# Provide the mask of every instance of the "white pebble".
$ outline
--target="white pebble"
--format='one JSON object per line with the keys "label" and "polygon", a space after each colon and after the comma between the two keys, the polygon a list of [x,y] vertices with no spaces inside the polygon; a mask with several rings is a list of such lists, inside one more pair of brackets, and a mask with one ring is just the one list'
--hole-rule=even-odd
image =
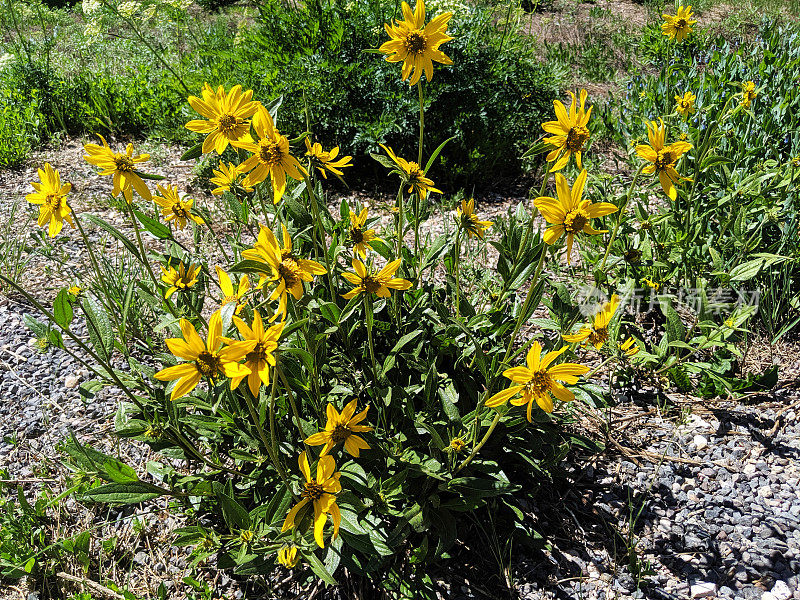
{"label": "white pebble", "polygon": [[693,442],[697,450],[702,450],[708,446],[708,442],[705,436],[698,434],[693,437]]}
{"label": "white pebble", "polygon": [[64,383],[65,387],[69,389],[73,389],[73,388],[77,387],[80,381],[80,378],[74,375],[70,375],[65,378]]}
{"label": "white pebble", "polygon": [[771,487],[767,485],[768,486],[763,486],[758,489],[758,495],[764,498],[771,498],[773,494]]}
{"label": "white pebble", "polygon": [[700,598],[715,597],[717,594],[717,584],[710,582],[699,582],[701,583],[692,584],[690,590],[691,598]]}
{"label": "white pebble", "polygon": [[787,600],[792,597],[792,592],[786,582],[778,580],[774,585],[770,593],[774,596],[775,600]]}

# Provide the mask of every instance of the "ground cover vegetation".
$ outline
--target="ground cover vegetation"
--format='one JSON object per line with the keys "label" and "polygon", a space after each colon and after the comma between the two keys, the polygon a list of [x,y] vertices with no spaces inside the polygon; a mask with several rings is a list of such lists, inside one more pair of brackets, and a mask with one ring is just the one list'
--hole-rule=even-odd
{"label": "ground cover vegetation", "polygon": [[[415,4],[315,4],[292,8],[258,3],[232,37],[227,12],[192,19],[192,6],[159,2],[83,2],[87,42],[125,21],[134,39],[104,39],[104,48],[138,48],[139,70],[133,76],[52,60],[74,12],[10,5],[13,56],[1,73],[9,101],[1,130],[8,164],[59,131],[90,133],[83,158],[113,181],[113,203],[132,235],[99,216],[71,209],[72,184],[45,163],[27,195],[43,237],[55,238],[74,228],[90,256],[86,274],[47,304],[8,270],[0,274],[4,287],[39,311],[26,321],[37,339],[74,355],[94,376],[80,387],[87,400],[106,386],[120,393],[114,433],[157,452],[146,465],[130,464],[70,438],[62,443],[70,486],[29,501],[20,487],[5,494],[0,532],[0,572],[6,580],[27,577],[56,598],[63,588],[52,577],[69,560],[90,569],[90,530],[52,540],[44,524],[67,496],[86,504],[132,505],[159,500],[187,518],[172,542],[190,548],[194,565],[212,564],[265,584],[276,568],[290,569],[299,582],[372,585],[388,597],[437,597],[431,569],[456,555],[456,542],[491,521],[494,540],[509,539],[522,549],[541,543],[526,514],[526,497],[550,480],[573,448],[597,453],[603,444],[569,425],[585,414],[599,419],[621,389],[690,390],[708,397],[770,388],[775,372],[742,374],[736,364],[749,329],[764,330],[774,341],[797,330],[799,137],[796,130],[797,27],[766,24],[746,46],[704,33],[689,7],[672,7],[644,33],[660,51],[624,93],[601,108],[583,88],[559,97],[567,72],[555,63],[538,63],[529,43],[508,26],[524,13],[478,5]],[[189,146],[183,160],[196,160],[213,194],[200,200],[148,171],[149,154],[99,134],[144,131]],[[518,170],[528,164],[535,183],[529,200],[491,222],[470,195],[448,193],[453,183]],[[389,226],[380,227],[372,206],[334,196],[338,185],[378,172],[396,187]],[[596,147],[601,136],[622,148],[628,170],[609,173]],[[100,231],[118,246],[115,260],[98,251],[88,232]],[[182,33],[182,41],[141,26],[151,16]],[[447,215],[443,234],[428,236],[424,225],[438,212]],[[40,23],[34,34],[23,36],[20,22]],[[88,64],[107,54],[85,51]],[[76,334],[78,320],[87,323],[87,336]]]}

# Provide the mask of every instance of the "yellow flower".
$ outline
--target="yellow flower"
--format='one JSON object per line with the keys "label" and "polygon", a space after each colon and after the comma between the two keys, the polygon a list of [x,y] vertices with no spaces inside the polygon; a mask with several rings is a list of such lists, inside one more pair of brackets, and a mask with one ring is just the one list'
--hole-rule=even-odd
{"label": "yellow flower", "polygon": [[574,93],[570,92],[572,100],[568,114],[563,102],[555,99],[554,104],[557,120],[543,123],[542,128],[553,136],[543,140],[556,148],[547,155],[547,162],[556,161],[550,172],[558,171],[568,164],[570,156],[574,153],[578,168],[582,170],[582,150],[590,135],[587,126],[592,109],[585,110],[585,102],[588,94],[585,89],[580,91],[580,107]]}
{"label": "yellow flower", "polygon": [[401,265],[401,259],[390,262],[377,273],[368,273],[364,264],[354,257],[352,264],[355,273],[342,273],[343,277],[349,282],[356,287],[342,296],[346,299],[350,299],[363,292],[370,293],[385,298],[390,296],[389,289],[406,290],[412,286],[411,282],[404,279],[392,277]]}
{"label": "yellow flower", "polygon": [[231,378],[231,388],[235,389],[241,379],[249,374],[249,369],[238,363],[253,347],[254,342],[246,341],[233,342],[223,348],[221,313],[217,310],[209,320],[207,342],[203,342],[193,325],[186,319],[179,320],[183,338],[170,338],[165,341],[173,355],[186,361],[174,366],[168,367],[155,374],[156,378],[162,381],[179,380],[171,394],[171,400],[175,400],[191,392],[203,378],[215,381],[222,375]]}
{"label": "yellow flower", "polygon": [[300,502],[291,509],[282,525],[282,533],[296,526],[297,513],[310,502],[313,504],[314,515],[313,522],[315,539],[320,548],[324,547],[323,533],[328,514],[330,514],[333,522],[333,539],[337,538],[341,517],[335,494],[341,491],[341,485],[339,481],[341,474],[335,471],[336,466],[333,457],[329,455],[319,457],[316,480],[312,479],[306,451],[299,456],[299,467],[306,480],[301,496]]}
{"label": "yellow flower", "polygon": [[685,7],[681,5],[678,9],[676,15],[661,14],[665,21],[661,26],[663,35],[676,39],[679,42],[683,41],[692,31],[692,27],[690,27],[698,21],[692,19],[693,15],[691,5]]}
{"label": "yellow flower", "polygon": [[[234,316],[233,320],[243,340],[254,344],[245,356],[244,365],[249,369],[248,380],[248,386],[254,397],[258,398],[261,384],[269,385],[269,368],[276,366],[276,360],[273,353],[277,348],[279,339],[283,331],[285,323],[281,322],[265,330],[259,312],[255,309],[252,329],[239,317]],[[237,385],[244,375],[235,380],[232,378],[232,386]]]}
{"label": "yellow flower", "polygon": [[239,541],[244,545],[251,543],[254,537],[254,532],[251,530],[240,530]]}
{"label": "yellow flower", "polygon": [[691,91],[686,91],[683,96],[677,95],[674,97],[677,104],[676,111],[686,119],[689,115],[695,113],[695,103],[696,97]]}
{"label": "yellow flower", "polygon": [[461,437],[457,437],[452,439],[449,445],[449,448],[456,453],[460,453],[466,448],[466,443]]}
{"label": "yellow flower", "polygon": [[655,281],[648,278],[643,278],[643,280],[648,287],[655,291],[659,291],[663,285],[659,282]]}
{"label": "yellow flower", "polygon": [[292,545],[290,546],[284,546],[278,551],[277,558],[277,562],[286,568],[291,569],[295,567],[299,559],[297,546]]}
{"label": "yellow flower", "polygon": [[82,290],[80,286],[76,285],[73,285],[67,289],[67,292],[72,296],[76,298],[80,295]]}
{"label": "yellow flower", "polygon": [[215,177],[210,178],[210,182],[218,186],[210,192],[215,195],[221,195],[226,191],[231,191],[231,188],[238,185],[246,192],[252,192],[254,188],[241,185],[238,181],[239,177],[245,172],[241,165],[237,165],[220,163],[218,169],[213,170]]}
{"label": "yellow flower", "polygon": [[625,356],[630,358],[637,354],[640,350],[639,346],[635,342],[634,338],[628,337],[619,347],[622,352]]}
{"label": "yellow flower", "polygon": [[368,208],[364,207],[358,215],[350,210],[350,224],[349,231],[350,241],[352,242],[354,251],[365,259],[370,242],[380,240],[373,229],[365,229],[367,218],[368,220]]}
{"label": "yellow flower", "polygon": [[170,286],[165,294],[165,298],[169,298],[175,291],[185,291],[194,286],[197,282],[198,276],[200,272],[200,265],[191,265],[187,268],[181,261],[178,271],[169,265],[165,268],[162,264],[162,281]]}
{"label": "yellow flower", "polygon": [[317,168],[325,179],[327,178],[326,170],[340,177],[344,174],[340,169],[352,166],[352,156],[343,156],[337,160],[339,153],[339,147],[337,146],[327,152],[323,150],[320,143],[314,143],[313,146],[307,136],[304,141],[307,148],[306,156],[310,157],[311,166]]}
{"label": "yellow flower", "polygon": [[680,141],[665,146],[666,126],[660,118],[660,125],[653,121],[647,124],[650,145],[643,144],[637,145],[636,150],[639,157],[652,163],[644,168],[642,172],[648,174],[657,172],[663,190],[672,201],[677,199],[677,189],[674,185],[682,181],[689,181],[689,179],[681,177],[675,169],[676,162],[683,154],[693,147],[691,143]]}
{"label": "yellow flower", "polygon": [[252,186],[264,181],[268,175],[271,179],[273,191],[273,202],[277,204],[285,192],[287,174],[297,180],[302,180],[307,173],[297,159],[291,156],[288,139],[275,128],[273,120],[269,112],[261,105],[253,117],[253,126],[258,136],[257,143],[252,143],[241,144],[241,147],[254,154],[241,164],[242,171],[250,171],[243,183],[246,186]]}
{"label": "yellow flower", "polygon": [[339,442],[344,442],[344,447],[347,452],[358,459],[361,449],[367,450],[371,448],[364,439],[354,434],[368,432],[374,429],[370,426],[358,424],[366,418],[369,406],[359,413],[355,414],[358,400],[354,399],[346,405],[343,411],[339,413],[331,402],[327,406],[327,421],[325,430],[312,435],[306,439],[305,443],[311,446],[316,446],[324,444],[320,456],[326,456]]}
{"label": "yellow flower", "polygon": [[408,193],[417,193],[423,201],[429,192],[443,193],[440,190],[434,187],[434,182],[426,177],[425,173],[417,163],[407,161],[395,155],[391,148],[384,145],[380,144],[392,161],[397,165],[403,182],[409,185]]}
{"label": "yellow flower", "polygon": [[591,326],[584,326],[575,334],[562,335],[564,340],[571,343],[592,344],[598,351],[608,339],[608,326],[616,311],[619,305],[619,298],[615,293],[609,301],[602,306],[599,312],[595,315]]}
{"label": "yellow flower", "polygon": [[188,99],[189,105],[208,120],[192,120],[186,124],[186,128],[195,132],[208,134],[203,142],[202,153],[208,153],[215,149],[218,154],[222,154],[229,144],[239,147],[245,143],[251,143],[252,139],[249,133],[250,123],[247,119],[253,116],[260,104],[252,99],[253,91],[249,90],[243,93],[240,85],[235,86],[226,94],[222,85],[215,91],[207,82],[201,91],[202,99],[191,95]]}
{"label": "yellow flower", "polygon": [[[504,371],[503,375],[516,384],[496,394],[486,401],[487,407],[496,407],[504,404],[511,398],[511,404],[516,406],[527,405],[527,420],[532,421],[531,413],[534,402],[544,411],[550,413],[554,407],[551,395],[563,402],[574,401],[574,394],[558,381],[573,385],[577,382],[579,376],[589,371],[589,367],[575,363],[564,363],[548,368],[554,360],[569,347],[564,345],[560,350],[546,353],[542,358],[542,348],[539,342],[534,342],[528,352],[526,359],[527,366],[514,367]],[[521,393],[521,397],[514,397]]]}
{"label": "yellow flower", "polygon": [[193,221],[194,223],[201,224],[205,222],[201,217],[191,212],[194,200],[190,198],[181,198],[176,185],[164,187],[157,184],[157,190],[162,195],[153,197],[153,201],[162,209],[162,215],[167,222],[174,221],[176,227],[179,231],[185,228],[189,220]]}
{"label": "yellow flower", "polygon": [[547,222],[552,225],[544,231],[544,241],[549,245],[553,245],[565,232],[567,236],[567,258],[570,262],[574,236],[581,232],[593,235],[603,233],[607,230],[594,230],[590,224],[590,219],[604,216],[617,211],[617,207],[608,202],[593,203],[589,200],[583,200],[582,196],[587,176],[587,171],[583,170],[577,178],[571,192],[565,177],[558,172],[555,176],[557,194],[558,198],[546,197],[539,197],[533,203],[540,211]]}
{"label": "yellow flower", "polygon": [[751,81],[748,81],[742,85],[742,98],[740,104],[745,108],[749,108],[757,96],[757,91],[755,87],[755,83]]}
{"label": "yellow flower", "polygon": [[42,226],[49,224],[48,235],[53,238],[62,230],[65,219],[74,228],[70,212],[72,212],[66,201],[66,196],[71,190],[71,183],[61,184],[59,172],[52,167],[49,163],[45,163],[44,169],[38,169],[40,182],[30,182],[35,192],[26,195],[26,199],[30,204],[40,205],[39,215],[37,225]]}
{"label": "yellow flower", "polygon": [[394,20],[394,25],[383,24],[391,40],[382,44],[378,50],[388,55],[385,59],[390,62],[402,62],[402,80],[406,80],[411,75],[410,85],[415,85],[420,79],[424,70],[427,80],[431,82],[433,75],[433,61],[448,65],[454,64],[439,48],[442,44],[454,39],[446,34],[447,25],[453,14],[448,12],[437,16],[425,26],[425,6],[423,0],[418,0],[414,12],[406,2],[402,2],[403,21]]}
{"label": "yellow flower", "polygon": [[235,291],[230,277],[220,266],[216,266],[216,273],[217,271],[220,286],[223,296],[220,300],[220,305],[224,306],[232,302],[237,303],[235,314],[239,315],[245,304],[242,299],[250,289],[249,277],[245,273],[239,281],[238,290]]}
{"label": "yellow flower", "polygon": [[457,210],[456,219],[460,228],[467,232],[470,237],[477,237],[483,240],[485,230],[492,226],[494,222],[488,221],[480,221],[474,211],[474,198],[467,201],[462,199],[461,205]]}
{"label": "yellow flower", "polygon": [[113,187],[112,196],[117,197],[121,192],[128,203],[132,203],[132,193],[133,189],[143,198],[148,201],[152,199],[150,191],[135,169],[135,165],[149,160],[149,154],[133,155],[133,145],[128,143],[125,154],[112,151],[103,136],[97,134],[104,146],[90,143],[85,145],[84,149],[88,154],[83,157],[87,162],[103,169],[99,175],[113,175]]}
{"label": "yellow flower", "polygon": [[[277,282],[277,286],[269,299],[279,299],[279,306],[272,320],[286,314],[287,292],[291,292],[295,299],[299,300],[303,294],[303,281],[312,282],[314,275],[324,275],[327,271],[322,265],[312,260],[300,259],[292,253],[292,241],[285,226],[283,226],[283,240],[284,248],[282,248],[269,228],[261,226],[258,238],[252,249],[246,250],[242,253],[243,258],[267,264],[272,270],[271,282]],[[259,289],[263,285],[268,276],[264,275],[259,283]]]}

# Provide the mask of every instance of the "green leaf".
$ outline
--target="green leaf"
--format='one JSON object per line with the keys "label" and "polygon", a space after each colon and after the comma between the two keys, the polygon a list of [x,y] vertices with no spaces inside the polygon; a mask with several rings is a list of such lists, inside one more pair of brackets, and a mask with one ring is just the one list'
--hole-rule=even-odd
{"label": "green leaf", "polygon": [[457,407],[458,395],[452,380],[448,379],[446,385],[443,387],[439,387],[437,391],[441,401],[444,412],[447,417],[450,424],[454,425],[461,426],[461,416]]}
{"label": "green leaf", "polygon": [[514,485],[507,481],[474,477],[461,477],[452,480],[448,483],[447,488],[470,498],[483,498],[496,496],[510,492],[519,487]]}
{"label": "green leaf", "polygon": [[403,347],[411,341],[423,334],[423,330],[416,330],[405,335],[401,338],[387,356],[384,362],[382,370],[384,377],[388,371],[392,369],[396,362],[397,355]]}
{"label": "green leaf", "polygon": [[83,494],[82,499],[96,502],[120,504],[137,504],[163,495],[167,491],[148,483],[139,481],[138,482],[105,484],[90,490]]}
{"label": "green leaf", "polygon": [[662,312],[666,318],[666,330],[668,342],[684,341],[686,334],[685,327],[673,305],[671,298],[664,296],[659,296],[658,298]]}
{"label": "green leaf", "polygon": [[203,143],[201,142],[190,148],[180,157],[180,161],[185,161],[194,160],[202,156],[202,149]]}
{"label": "green leaf", "polygon": [[134,209],[133,211],[137,218],[144,228],[147,231],[157,238],[163,240],[173,238],[169,227],[155,219],[152,218],[138,210]]}
{"label": "green leaf", "polygon": [[115,459],[108,459],[103,465],[103,467],[108,476],[113,482],[122,484],[139,481],[138,475],[134,469],[127,465]]}
{"label": "green leaf", "polygon": [[161,175],[153,174],[146,173],[138,171],[134,171],[134,173],[143,179],[148,180],[154,180],[158,181],[166,179],[166,177]]}
{"label": "green leaf", "polygon": [[143,260],[136,246],[122,233],[114,227],[102,219],[92,214],[86,214],[81,218],[85,218],[110,234],[116,239],[121,242],[130,253],[140,261]]}
{"label": "green leaf", "polygon": [[433,165],[436,159],[441,152],[448,143],[456,138],[454,136],[449,138],[442,142],[432,154],[429,159],[424,170],[426,174]]}
{"label": "green leaf", "polygon": [[249,529],[250,525],[250,513],[236,500],[222,491],[216,494],[222,510],[224,520],[232,532],[236,529]]}
{"label": "green leaf", "polygon": [[272,271],[268,264],[252,260],[243,260],[231,266],[229,270],[233,272],[248,272],[271,273]]}
{"label": "green leaf", "polygon": [[83,307],[87,318],[87,328],[91,344],[96,352],[100,355],[103,360],[108,361],[113,351],[114,345],[114,334],[109,317],[105,309],[97,300],[92,297],[87,297],[83,303]]}
{"label": "green leaf", "polygon": [[758,258],[738,265],[731,270],[730,274],[731,281],[747,281],[758,275],[764,265],[765,262],[763,258]]}
{"label": "green leaf", "polygon": [[58,325],[67,330],[73,318],[72,297],[65,288],[59,291],[53,305],[53,315],[55,320]]}
{"label": "green leaf", "polygon": [[325,566],[315,554],[305,551],[300,547],[300,552],[307,563],[316,576],[327,584],[335,586],[338,583],[328,571]]}

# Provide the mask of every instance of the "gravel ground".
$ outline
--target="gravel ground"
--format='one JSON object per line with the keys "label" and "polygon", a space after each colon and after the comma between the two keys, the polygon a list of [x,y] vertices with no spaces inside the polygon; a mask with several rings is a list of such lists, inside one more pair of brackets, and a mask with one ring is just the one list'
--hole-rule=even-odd
{"label": "gravel ground", "polygon": [[[614,598],[723,598],[775,600],[800,599],[800,466],[800,390],[797,385],[800,368],[800,346],[788,343],[769,356],[764,351],[752,359],[760,367],[773,362],[781,363],[781,383],[771,393],[737,402],[708,402],[675,395],[663,410],[631,402],[620,404],[611,415],[614,441],[609,452],[598,457],[575,457],[568,466],[568,477],[539,495],[529,511],[550,547],[532,554],[513,553],[513,585],[521,598],[609,599]],[[110,432],[117,398],[106,390],[87,402],[78,391],[90,373],[61,350],[40,351],[22,316],[31,309],[12,297],[0,297],[0,464],[12,479],[33,479],[42,464],[55,464],[58,443],[72,428],[81,440],[114,450],[140,465],[150,458],[149,450],[131,444],[117,445]],[[126,581],[135,587],[152,587],[160,581],[169,582],[170,597],[185,597],[186,551],[169,546],[169,532],[179,524],[161,505],[148,505],[152,535],[150,541],[129,534],[128,561],[132,567]],[[70,142],[64,149],[39,156],[24,170],[0,172],[0,218],[7,217],[11,204],[27,192],[26,186],[40,161],[49,160],[68,174],[68,179],[85,181],[76,191],[78,206],[97,208],[101,199],[93,190],[110,187],[81,162],[78,142]],[[45,301],[82,266],[82,246],[72,231],[59,248],[68,258],[68,274],[48,272],[38,257],[25,274],[26,282],[39,283]],[[442,582],[444,598],[488,597],[481,586],[454,576]],[[224,574],[211,572],[219,593],[255,598]],[[156,166],[156,171],[182,182],[188,181],[186,166]],[[502,213],[515,199],[497,197],[486,203],[488,217]],[[274,582],[285,598],[303,597],[288,581]],[[640,566],[639,590],[629,567],[633,556]],[[0,584],[0,597],[20,598],[20,590],[8,588],[5,597]],[[176,159],[180,150],[167,148],[162,155]],[[112,518],[131,517],[130,512],[111,514]],[[110,209],[103,216],[115,219]],[[432,224],[434,234],[441,222]]]}

